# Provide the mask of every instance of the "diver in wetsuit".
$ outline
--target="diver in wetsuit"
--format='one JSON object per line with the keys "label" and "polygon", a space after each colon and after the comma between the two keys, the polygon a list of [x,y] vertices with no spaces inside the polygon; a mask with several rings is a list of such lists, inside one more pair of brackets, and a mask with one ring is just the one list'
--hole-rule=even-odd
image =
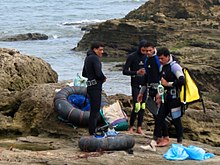
{"label": "diver in wetsuit", "polygon": [[101,98],[102,89],[102,85],[106,80],[106,76],[103,74],[102,69],[102,65],[100,59],[101,58],[104,51],[104,46],[102,43],[96,42],[91,45],[91,49],[87,52],[87,56],[85,59],[83,69],[82,76],[88,78],[87,83],[87,93],[89,97],[91,108],[89,119],[89,133],[90,135],[94,135],[96,133],[97,121],[100,116]]}
{"label": "diver in wetsuit", "polygon": [[183,135],[183,128],[181,120],[182,115],[181,106],[180,95],[180,91],[181,87],[185,84],[185,79],[184,74],[182,70],[182,67],[175,61],[174,61],[172,56],[167,48],[162,48],[158,50],[157,54],[160,62],[162,66],[161,77],[161,83],[164,87],[165,91],[164,96],[164,104],[163,108],[159,117],[160,117],[159,121],[164,122],[167,115],[170,114],[172,119],[172,123],[174,124],[176,130],[177,138],[177,143],[182,143]]}
{"label": "diver in wetsuit", "polygon": [[[133,109],[131,113],[130,120],[130,125],[129,132],[132,133],[133,133],[133,129],[136,117],[138,114],[137,129],[137,133],[142,134],[143,134],[142,127],[143,120],[144,114],[144,110],[145,108],[141,106],[142,107],[135,112],[135,108],[137,101],[137,96],[138,96],[141,85],[143,85],[145,81],[145,78],[144,73],[145,75],[144,63],[147,56],[146,55],[146,46],[147,42],[146,40],[142,40],[139,44],[138,50],[132,53],[128,56],[125,64],[123,70],[123,74],[126,75],[131,76],[131,85],[132,95],[133,105]],[[143,99],[143,104],[145,101],[145,99]],[[145,98],[146,96],[146,91],[145,93]]]}

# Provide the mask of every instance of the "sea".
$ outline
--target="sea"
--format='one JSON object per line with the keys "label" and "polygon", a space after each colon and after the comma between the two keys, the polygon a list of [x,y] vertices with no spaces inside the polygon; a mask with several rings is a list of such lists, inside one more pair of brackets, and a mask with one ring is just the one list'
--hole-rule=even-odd
{"label": "sea", "polygon": [[[39,57],[49,63],[53,69],[58,73],[58,81],[60,82],[66,80],[72,80],[76,77],[77,73],[81,74],[84,60],[86,55],[82,52],[78,52],[71,50],[78,45],[77,44],[83,36],[85,32],[80,29],[84,26],[95,23],[103,22],[107,20],[121,18],[123,17],[131,11],[138,8],[143,4],[148,0],[73,0],[0,0],[0,37],[9,36],[18,34],[35,33],[39,33],[46,34],[50,38],[46,40],[18,41],[10,42],[0,42],[0,48],[11,48],[19,50],[23,54]],[[113,95],[119,93],[131,95],[130,84],[130,77],[128,76],[122,75],[122,71],[111,69],[116,63],[105,62],[103,65],[103,71],[107,78],[106,82],[103,86],[103,90],[109,95]]]}

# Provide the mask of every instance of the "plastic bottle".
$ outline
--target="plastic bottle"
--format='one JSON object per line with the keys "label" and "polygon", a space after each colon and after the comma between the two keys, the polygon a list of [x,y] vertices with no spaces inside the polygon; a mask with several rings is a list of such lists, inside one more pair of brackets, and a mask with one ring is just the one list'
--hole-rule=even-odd
{"label": "plastic bottle", "polygon": [[159,84],[157,89],[158,93],[161,97],[162,101],[163,104],[164,102],[164,88],[162,84],[161,85],[161,81],[160,80],[160,84]]}

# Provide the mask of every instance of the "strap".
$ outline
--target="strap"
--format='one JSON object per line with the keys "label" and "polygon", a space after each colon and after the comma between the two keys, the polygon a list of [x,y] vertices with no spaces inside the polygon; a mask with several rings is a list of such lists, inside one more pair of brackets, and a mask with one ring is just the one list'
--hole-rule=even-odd
{"label": "strap", "polygon": [[158,68],[159,72],[160,71],[161,65],[159,59],[157,55],[153,56],[155,57]]}
{"label": "strap", "polygon": [[[160,72],[161,66],[159,59],[157,55],[152,56],[155,58],[158,69],[159,73]],[[145,60],[144,65],[145,70],[147,73],[148,68],[147,70],[147,66],[148,56]]]}

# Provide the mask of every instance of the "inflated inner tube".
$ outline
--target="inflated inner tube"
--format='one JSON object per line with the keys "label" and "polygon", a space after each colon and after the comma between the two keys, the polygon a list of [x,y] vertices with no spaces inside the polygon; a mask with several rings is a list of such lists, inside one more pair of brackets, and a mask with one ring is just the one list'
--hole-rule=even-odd
{"label": "inflated inner tube", "polygon": [[[68,86],[58,91],[60,92],[57,92],[54,98],[54,107],[58,114],[62,119],[67,121],[75,126],[80,126],[84,127],[88,126],[90,111],[84,111],[74,106],[68,101],[68,97],[72,94],[84,95],[86,98],[87,93],[87,89],[86,87],[78,86]],[[102,97],[102,106],[107,105],[108,105],[107,100],[103,95]],[[99,120],[100,122],[101,118],[101,116]]]}
{"label": "inflated inner tube", "polygon": [[82,136],[79,141],[78,145],[82,152],[83,151],[89,152],[104,151],[112,151],[123,150],[127,150],[133,148],[135,144],[135,140],[133,136],[124,134],[119,134],[115,136],[100,137],[92,136]]}

